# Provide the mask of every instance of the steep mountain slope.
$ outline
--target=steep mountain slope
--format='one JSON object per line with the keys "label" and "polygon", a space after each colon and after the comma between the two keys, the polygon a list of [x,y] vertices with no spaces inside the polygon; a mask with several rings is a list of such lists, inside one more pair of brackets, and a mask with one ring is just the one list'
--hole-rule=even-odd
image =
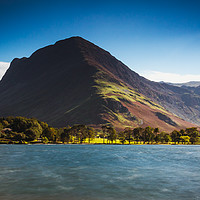
{"label": "steep mountain slope", "polygon": [[195,94],[190,90],[186,88],[182,88],[173,86],[163,83],[159,83],[148,80],[140,76],[136,73],[130,69],[118,60],[111,56],[109,52],[104,51],[95,45],[91,45],[88,41],[81,47],[87,61],[92,65],[98,66],[103,70],[107,72],[110,76],[114,76],[116,79],[124,82],[133,88],[140,93],[151,99],[153,101],[159,104],[169,111],[169,112],[173,113],[187,121],[189,121],[193,123],[200,124],[200,96]]}
{"label": "steep mountain slope", "polygon": [[[48,122],[52,125],[61,126],[75,122],[84,123],[92,123],[88,119],[93,118],[94,121],[101,122],[98,116],[94,115],[95,107],[91,107],[95,104],[88,104],[87,112],[80,110],[81,114],[73,116],[73,113],[69,113],[69,111],[87,102],[93,92],[94,79],[92,77],[97,71],[96,67],[92,67],[85,62],[78,46],[79,42],[75,38],[61,42],[57,42],[54,46],[49,46],[36,51],[30,58],[14,59],[5,75],[0,83],[0,92],[1,96],[0,109],[1,116],[10,115],[20,115],[30,117],[35,117]],[[83,122],[82,119],[86,119]]]}
{"label": "steep mountain slope", "polygon": [[[38,50],[28,58],[14,59],[0,83],[0,92],[1,96],[0,107],[0,116],[16,115],[20,115],[28,117],[35,117],[43,121],[47,121],[51,125],[59,127],[71,124],[80,123],[98,125],[107,123],[111,123],[119,129],[129,126],[146,126],[148,125],[161,127],[161,130],[172,130],[175,128],[183,128],[193,125],[169,113],[172,112],[187,120],[194,122],[199,122],[199,101],[200,97],[185,89],[158,83],[152,82],[140,76],[136,73],[132,71],[108,52],[89,42],[79,37],[73,37],[68,39],[57,42],[55,45],[51,45]],[[188,105],[188,100],[183,98],[187,93],[198,106]]]}

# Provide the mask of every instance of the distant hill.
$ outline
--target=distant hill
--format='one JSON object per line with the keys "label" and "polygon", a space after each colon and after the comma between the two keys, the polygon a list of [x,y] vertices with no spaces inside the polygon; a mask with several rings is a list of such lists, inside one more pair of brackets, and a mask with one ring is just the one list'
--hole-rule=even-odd
{"label": "distant hill", "polygon": [[181,83],[166,83],[168,84],[179,87],[184,87],[182,86],[189,87],[196,87],[200,86],[200,81],[189,81],[191,82]]}
{"label": "distant hill", "polygon": [[193,126],[191,123],[200,124],[200,96],[187,88],[183,88],[161,83],[152,82],[140,76],[114,57],[108,52],[80,37],[73,37],[71,38],[59,41],[52,45],[43,48],[36,51],[28,58],[14,59],[6,73],[0,82],[0,92],[1,96],[0,107],[0,116],[16,116],[35,117],[52,125],[58,127],[80,123],[89,125],[98,126],[109,123],[114,125],[118,129],[123,129],[124,127],[147,126],[160,127],[160,129],[166,131]]}

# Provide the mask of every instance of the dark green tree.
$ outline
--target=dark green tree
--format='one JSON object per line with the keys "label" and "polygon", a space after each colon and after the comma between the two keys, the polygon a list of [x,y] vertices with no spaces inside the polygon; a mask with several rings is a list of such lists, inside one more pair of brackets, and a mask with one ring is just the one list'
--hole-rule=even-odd
{"label": "dark green tree", "polygon": [[175,130],[171,133],[171,138],[173,143],[174,141],[174,145],[175,144],[180,141],[180,132],[176,130]]}
{"label": "dark green tree", "polygon": [[32,141],[36,139],[36,135],[34,129],[30,128],[31,129],[27,129],[25,132],[26,137],[25,140],[28,141]]}
{"label": "dark green tree", "polygon": [[71,131],[70,130],[72,129],[68,128],[64,128],[62,133],[61,134],[61,140],[64,144],[64,142],[70,143],[68,142],[72,141]]}
{"label": "dark green tree", "polygon": [[151,144],[154,140],[154,136],[155,138],[153,131],[154,129],[152,127],[148,126],[144,129],[143,134],[144,135],[142,135],[144,143],[148,142],[149,144],[151,141]]}
{"label": "dark green tree", "polygon": [[141,127],[136,127],[138,128],[134,128],[133,131],[133,136],[135,140],[137,143],[141,140],[142,140],[142,136],[143,130]]}
{"label": "dark green tree", "polygon": [[107,127],[108,126],[104,125],[101,127],[102,129],[101,137],[103,137],[103,143],[105,143],[105,139],[107,136]]}
{"label": "dark green tree", "polygon": [[122,145],[123,144],[126,142],[126,138],[124,132],[123,131],[118,133],[118,137]]}
{"label": "dark green tree", "polygon": [[117,139],[117,135],[116,130],[112,127],[107,127],[108,139],[109,140],[112,142],[113,145],[113,141]]}
{"label": "dark green tree", "polygon": [[132,130],[129,128],[125,128],[124,133],[125,137],[129,144],[129,146],[132,140],[133,142],[133,130]]}
{"label": "dark green tree", "polygon": [[187,128],[185,131],[190,138],[190,140],[191,144],[195,144],[198,140],[199,136],[199,132],[197,128],[198,127],[190,127],[192,128]]}
{"label": "dark green tree", "polygon": [[48,127],[44,129],[41,135],[42,137],[46,137],[49,141],[54,141],[56,133],[56,130],[52,127]]}
{"label": "dark green tree", "polygon": [[89,139],[89,144],[91,140],[92,139],[93,139],[95,135],[94,130],[93,128],[87,127],[87,136]]}

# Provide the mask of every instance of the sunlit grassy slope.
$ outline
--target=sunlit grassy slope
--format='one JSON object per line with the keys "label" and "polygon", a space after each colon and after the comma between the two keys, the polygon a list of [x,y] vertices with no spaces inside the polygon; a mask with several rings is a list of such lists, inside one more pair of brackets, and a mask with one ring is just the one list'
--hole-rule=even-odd
{"label": "sunlit grassy slope", "polygon": [[157,104],[153,102],[149,99],[138,93],[134,90],[127,86],[122,83],[120,85],[113,82],[106,81],[104,80],[99,79],[95,81],[98,85],[99,86],[95,86],[98,90],[98,94],[99,94],[104,98],[111,98],[115,100],[120,102],[122,101],[130,104],[134,102],[138,102],[142,104],[146,105],[153,109],[157,109],[167,114],[169,113],[164,109],[164,108]]}
{"label": "sunlit grassy slope", "polygon": [[[166,130],[169,129],[175,129],[173,125],[168,123],[169,120],[175,124],[175,125],[179,126],[179,121],[174,122],[174,116],[167,111],[161,106],[152,101],[148,98],[140,94],[135,90],[131,87],[123,83],[124,82],[116,81],[113,77],[113,79],[108,78],[102,71],[97,73],[95,80],[96,84],[95,87],[98,95],[106,101],[108,101],[108,106],[104,106],[106,111],[103,117],[113,125],[118,128],[131,127],[135,126],[152,125],[156,126],[161,127]],[[161,116],[167,120],[159,118]],[[159,113],[160,115],[156,115]],[[112,107],[111,102],[113,105]]]}

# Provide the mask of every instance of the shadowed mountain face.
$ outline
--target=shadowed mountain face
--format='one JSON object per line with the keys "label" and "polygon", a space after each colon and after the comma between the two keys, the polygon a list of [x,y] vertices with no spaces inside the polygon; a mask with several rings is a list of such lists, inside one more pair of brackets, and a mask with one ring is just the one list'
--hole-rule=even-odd
{"label": "shadowed mountain face", "polygon": [[[107,123],[111,123],[119,129],[129,126],[146,126],[148,125],[161,127],[161,130],[171,130],[175,128],[183,128],[193,125],[184,120],[196,123],[200,124],[200,98],[199,94],[187,89],[168,85],[168,84],[152,82],[140,76],[111,55],[110,53],[87,41],[79,37],[74,37],[60,41],[53,45],[42,48],[35,52],[28,58],[14,59],[0,83],[0,92],[1,96],[0,107],[0,116],[18,115],[29,117],[35,117],[50,124],[50,125],[60,127],[70,124],[82,123],[93,125],[98,125]],[[171,114],[173,113],[184,119],[183,120]]]}
{"label": "shadowed mountain face", "polygon": [[30,117],[36,117],[49,123],[56,126],[63,126],[69,123],[77,122],[82,123],[91,123],[90,119],[93,119],[94,121],[101,122],[98,116],[94,115],[95,109],[94,104],[88,104],[86,110],[77,109],[81,112],[78,116],[69,110],[75,110],[85,104],[92,99],[94,81],[93,77],[97,71],[96,67],[92,67],[86,63],[79,47],[79,39],[69,39],[69,40],[58,42],[55,45],[46,47],[35,52],[30,58],[14,59],[5,75],[0,83],[0,91],[1,95],[0,110],[1,116],[14,115],[20,115]]}

